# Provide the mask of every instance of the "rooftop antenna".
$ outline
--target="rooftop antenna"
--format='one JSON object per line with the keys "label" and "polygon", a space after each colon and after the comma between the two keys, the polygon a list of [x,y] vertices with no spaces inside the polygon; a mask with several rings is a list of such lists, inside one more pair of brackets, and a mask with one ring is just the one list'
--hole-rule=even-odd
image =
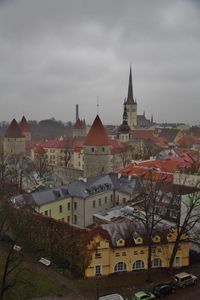
{"label": "rooftop antenna", "polygon": [[97,116],[99,112],[99,96],[97,96]]}

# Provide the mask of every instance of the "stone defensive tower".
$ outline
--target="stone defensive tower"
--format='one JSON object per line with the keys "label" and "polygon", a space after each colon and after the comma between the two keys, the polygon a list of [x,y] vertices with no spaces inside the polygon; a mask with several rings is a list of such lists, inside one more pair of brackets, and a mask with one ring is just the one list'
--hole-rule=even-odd
{"label": "stone defensive tower", "polygon": [[112,171],[111,162],[111,156],[112,146],[110,145],[108,136],[99,116],[97,115],[94,121],[86,138],[86,140],[84,146],[84,177],[88,177],[102,175],[100,174],[108,173]]}

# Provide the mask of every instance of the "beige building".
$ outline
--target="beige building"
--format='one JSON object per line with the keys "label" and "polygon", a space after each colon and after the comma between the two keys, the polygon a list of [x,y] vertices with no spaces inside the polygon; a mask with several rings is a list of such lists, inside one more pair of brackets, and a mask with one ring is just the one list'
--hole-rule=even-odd
{"label": "beige building", "polygon": [[[98,115],[94,121],[86,138],[81,137],[77,138],[69,138],[65,140],[51,140],[39,143],[36,147],[39,146],[43,147],[46,153],[48,164],[52,166],[58,175],[62,177],[64,182],[70,182],[82,177],[90,177],[108,173],[124,166],[124,162],[130,162],[132,158],[130,151],[131,148],[119,141],[109,138],[105,129]],[[32,149],[32,153],[31,156],[34,161],[35,158],[35,149]]]}
{"label": "beige building", "polygon": [[49,189],[15,197],[15,201],[26,201],[26,199],[34,206],[36,211],[44,215],[73,224],[77,225],[81,227],[86,227],[94,223],[93,215],[96,213],[105,212],[116,205],[121,206],[138,196],[140,189],[140,187],[137,179],[133,177],[121,177],[119,178],[117,174],[109,174],[88,178],[73,182],[67,185],[64,185],[59,188]]}
{"label": "beige building", "polygon": [[[85,277],[103,276],[115,273],[147,269],[148,259],[148,247],[146,243],[144,226],[135,221],[136,222],[122,222],[102,225],[99,227],[92,230],[87,237],[87,246],[89,258],[89,263],[85,271]],[[160,224],[157,228],[152,240],[152,268],[168,268],[170,259],[176,237],[176,232],[171,226],[164,224]],[[187,236],[183,235],[181,239],[175,259],[174,264],[175,267],[183,267],[189,265],[189,242]]]}

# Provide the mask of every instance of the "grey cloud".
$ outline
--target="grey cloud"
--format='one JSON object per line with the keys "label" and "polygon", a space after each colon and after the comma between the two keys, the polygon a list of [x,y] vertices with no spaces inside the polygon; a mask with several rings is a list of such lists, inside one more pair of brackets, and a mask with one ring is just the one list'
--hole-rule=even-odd
{"label": "grey cloud", "polygon": [[24,109],[30,119],[37,119],[54,116],[58,119],[69,120],[74,116],[75,102],[80,104],[81,114],[88,122],[92,122],[96,113],[96,97],[100,98],[100,113],[104,122],[119,124],[121,120],[123,100],[127,93],[129,63],[133,66],[134,93],[138,100],[139,112],[144,110],[149,114],[154,113],[157,121],[163,120],[176,121],[192,121],[199,122],[199,117],[196,113],[199,109],[199,95],[200,67],[199,63],[200,43],[199,33],[200,19],[200,7],[198,1],[174,0],[130,1],[112,0],[107,1],[87,0],[12,0],[1,1],[0,20],[0,102],[3,107],[0,111],[0,119],[9,119],[14,113],[20,115]]}

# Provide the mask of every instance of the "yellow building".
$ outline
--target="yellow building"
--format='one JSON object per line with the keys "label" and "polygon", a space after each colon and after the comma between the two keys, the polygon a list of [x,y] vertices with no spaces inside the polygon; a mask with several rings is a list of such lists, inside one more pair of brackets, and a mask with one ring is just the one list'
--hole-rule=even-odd
{"label": "yellow building", "polygon": [[[87,242],[87,246],[89,258],[89,263],[85,271],[85,277],[91,277],[101,275],[103,276],[118,272],[147,269],[148,249],[145,239],[145,235],[140,225],[139,227],[130,223],[121,222],[116,224],[105,224],[91,231],[88,235]],[[169,266],[169,263],[176,236],[176,232],[171,226],[162,225],[157,231],[153,237],[152,260],[152,268],[165,268]],[[175,267],[179,267],[188,266],[189,262],[189,243],[186,236],[182,236],[175,259],[174,264]]]}

